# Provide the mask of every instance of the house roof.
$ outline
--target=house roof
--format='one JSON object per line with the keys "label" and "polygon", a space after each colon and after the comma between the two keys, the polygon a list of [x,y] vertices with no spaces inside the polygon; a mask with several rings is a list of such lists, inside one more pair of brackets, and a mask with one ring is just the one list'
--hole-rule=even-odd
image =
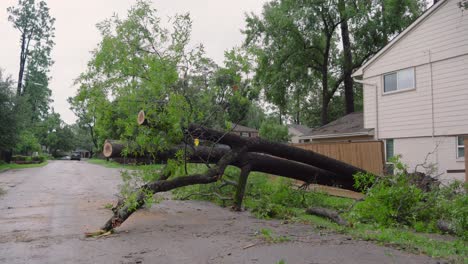
{"label": "house roof", "polygon": [[288,125],[288,128],[290,128],[294,129],[300,133],[301,134],[305,134],[310,132],[311,130],[312,129],[308,127],[303,125],[297,124],[292,124]]}
{"label": "house roof", "polygon": [[232,124],[233,128],[232,132],[259,132],[256,129],[244,126],[238,124],[236,125],[237,124]]}
{"label": "house roof", "polygon": [[367,61],[357,70],[352,74],[352,77],[362,76],[365,68],[366,68],[383,55],[393,46],[397,43],[403,38],[407,35],[420,24],[428,17],[441,7],[441,6],[449,0],[440,0],[428,9],[409,26],[403,31],[394,38],[376,54]]}
{"label": "house roof", "polygon": [[301,137],[314,138],[330,138],[337,137],[352,136],[373,135],[373,129],[368,129],[364,128],[363,112],[356,112],[349,114],[342,117],[321,127],[314,129]]}

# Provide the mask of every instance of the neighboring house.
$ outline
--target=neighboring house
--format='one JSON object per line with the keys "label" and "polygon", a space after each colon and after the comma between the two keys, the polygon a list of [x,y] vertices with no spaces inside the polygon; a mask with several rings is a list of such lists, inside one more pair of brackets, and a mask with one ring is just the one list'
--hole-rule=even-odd
{"label": "neighboring house", "polygon": [[91,158],[91,152],[89,150],[83,149],[77,149],[73,152],[79,152],[81,154],[81,158]]}
{"label": "neighboring house", "polygon": [[288,132],[291,137],[290,142],[293,143],[299,143],[299,137],[310,132],[311,130],[312,129],[308,127],[303,125],[297,124],[292,124],[288,125]]}
{"label": "neighboring house", "polygon": [[316,143],[319,142],[328,142],[351,141],[357,141],[374,140],[374,129],[370,128],[364,128],[363,116],[363,112],[355,112],[342,117],[321,127],[314,129],[307,133],[299,137],[299,143],[303,143],[312,142]]}
{"label": "neighboring house", "polygon": [[[419,164],[435,164],[435,175],[440,175],[441,180],[465,180],[464,149],[462,136],[468,134],[468,13],[457,5],[460,0],[440,0],[353,74],[363,86],[364,100],[364,128],[374,129],[375,138],[385,140],[387,158],[398,154],[402,155],[402,160],[412,170]],[[417,169],[424,170],[419,165]]]}
{"label": "neighboring house", "polygon": [[240,136],[247,137],[258,137],[258,130],[248,127],[237,124],[232,124],[233,128],[234,129],[230,132]]}

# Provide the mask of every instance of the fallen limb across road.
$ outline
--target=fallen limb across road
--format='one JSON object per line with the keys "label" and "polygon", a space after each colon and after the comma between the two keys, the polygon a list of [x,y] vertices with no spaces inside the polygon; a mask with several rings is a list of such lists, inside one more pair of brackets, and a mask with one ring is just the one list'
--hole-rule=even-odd
{"label": "fallen limb across road", "polygon": [[[297,148],[284,144],[276,143],[258,138],[244,138],[234,134],[219,131],[193,124],[185,130],[186,137],[195,140],[202,140],[213,143],[211,147],[207,146],[183,145],[177,145],[168,150],[155,153],[145,153],[141,156],[150,157],[154,163],[163,163],[175,157],[180,151],[184,150],[185,161],[189,163],[206,163],[208,170],[204,173],[170,178],[170,175],[161,175],[158,180],[145,184],[138,189],[136,202],[131,205],[121,202],[118,208],[114,209],[114,214],[102,228],[107,231],[119,226],[135,211],[144,206],[145,195],[172,190],[181,187],[198,184],[207,184],[215,182],[221,179],[227,166],[232,165],[240,168],[241,170],[234,201],[234,209],[240,210],[249,173],[255,171],[267,173],[311,183],[333,186],[355,191],[353,174],[364,170],[317,153]],[[104,147],[104,156],[109,157],[117,157],[123,154],[124,146],[116,141],[107,141]],[[143,119],[141,112],[137,123],[151,127],[149,122]],[[228,147],[218,147],[219,143],[230,146]]]}

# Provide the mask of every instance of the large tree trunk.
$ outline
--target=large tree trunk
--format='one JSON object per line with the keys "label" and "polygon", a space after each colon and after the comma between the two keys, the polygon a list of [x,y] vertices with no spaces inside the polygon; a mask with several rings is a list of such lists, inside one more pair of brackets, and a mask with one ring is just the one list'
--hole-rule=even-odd
{"label": "large tree trunk", "polygon": [[[242,168],[249,164],[251,171],[256,171],[289,178],[305,182],[311,184],[316,184],[339,187],[345,189],[356,191],[353,185],[354,181],[352,177],[348,178],[342,177],[335,173],[328,171],[309,165],[291,160],[258,153],[249,152],[231,163],[230,165]],[[216,164],[225,155],[232,150],[227,148],[215,148],[200,146],[195,148],[189,147],[186,159],[188,163],[195,163]],[[125,146],[118,141],[107,140],[105,144],[103,153],[105,157],[122,157]],[[182,144],[164,152],[150,154],[154,163],[163,163],[169,159],[174,157],[178,150],[185,149]],[[144,158],[144,155],[140,156],[131,155],[126,157],[135,158]]]}
{"label": "large tree trunk", "polygon": [[[362,170],[350,165],[316,153],[286,145],[267,141],[260,138],[244,138],[231,133],[225,133],[194,124],[192,124],[185,131],[190,137],[230,146],[230,149],[225,147],[191,147],[186,156],[187,161],[200,160],[207,164],[216,162],[215,166],[209,168],[206,173],[184,176],[171,179],[166,175],[161,175],[160,179],[146,184],[137,190],[137,198],[134,203],[128,204],[124,201],[119,201],[118,207],[114,209],[114,214],[101,229],[108,231],[120,225],[134,212],[144,205],[145,197],[148,193],[154,194],[189,185],[213,183],[221,179],[228,165],[233,165],[241,168],[241,174],[237,185],[238,189],[235,196],[235,208],[240,209],[249,173],[253,171],[260,171],[303,181],[307,183],[315,183],[339,186],[347,189],[354,190],[353,182],[353,174]],[[125,145],[107,140],[103,151],[106,156],[114,156],[122,153]],[[188,146],[182,145],[160,153],[151,153],[154,159],[161,160],[173,158],[178,149],[186,149]],[[138,123],[149,125],[142,118]]]}
{"label": "large tree trunk", "polygon": [[21,96],[22,92],[22,87],[24,71],[26,59],[26,31],[22,33],[21,40],[21,45],[20,62],[18,78],[17,85],[17,97]]}
{"label": "large tree trunk", "polygon": [[248,138],[242,137],[229,133],[228,134],[201,126],[193,124],[188,127],[188,133],[194,138],[217,141],[217,142],[231,146],[231,147],[244,146],[248,148],[247,152],[255,152],[267,154],[285,159],[294,161],[306,164],[328,171],[338,174],[341,179],[353,179],[353,175],[358,172],[364,172],[364,170],[334,159],[309,150],[305,150],[284,144],[272,142],[259,138]]}
{"label": "large tree trunk", "polygon": [[338,6],[340,14],[340,17],[342,21],[340,25],[341,29],[341,34],[342,38],[344,62],[343,67],[344,80],[345,103],[345,107],[346,115],[355,111],[354,106],[354,99],[353,80],[351,76],[353,70],[352,55],[350,37],[348,26],[348,20],[346,12],[346,7],[345,0],[339,0]]}
{"label": "large tree trunk", "polygon": [[198,174],[182,177],[178,177],[174,179],[167,179],[159,180],[146,184],[139,189],[138,196],[136,200],[136,204],[126,204],[124,201],[121,206],[115,210],[114,215],[106,222],[102,228],[103,230],[108,231],[120,226],[130,215],[144,205],[145,193],[150,192],[154,194],[160,192],[168,191],[176,188],[198,184],[207,184],[215,182],[221,178],[227,166],[236,160],[245,153],[246,149],[245,148],[241,148],[229,152],[222,157],[215,166],[211,168],[204,174]]}

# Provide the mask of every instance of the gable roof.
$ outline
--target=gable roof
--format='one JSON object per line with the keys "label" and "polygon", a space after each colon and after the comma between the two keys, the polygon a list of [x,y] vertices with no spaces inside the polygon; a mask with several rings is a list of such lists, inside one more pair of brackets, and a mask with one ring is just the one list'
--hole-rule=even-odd
{"label": "gable roof", "polygon": [[237,124],[232,124],[233,127],[232,132],[259,132],[256,129],[244,126],[238,124],[236,125]]}
{"label": "gable roof", "polygon": [[441,7],[441,6],[449,0],[440,0],[429,8],[411,24],[403,31],[394,38],[385,46],[381,49],[358,69],[352,74],[352,77],[362,76],[365,68],[369,66],[375,61],[387,52],[390,48],[407,35],[420,24],[428,17]]}
{"label": "gable roof", "polygon": [[303,125],[297,124],[291,124],[287,126],[289,127],[287,128],[291,128],[294,129],[300,133],[301,134],[305,134],[311,131],[311,128],[308,127]]}
{"label": "gable roof", "polygon": [[330,138],[337,137],[352,136],[373,135],[373,129],[368,129],[364,128],[364,121],[362,112],[355,112],[344,116],[321,127],[314,129],[310,132],[301,137],[314,138]]}

